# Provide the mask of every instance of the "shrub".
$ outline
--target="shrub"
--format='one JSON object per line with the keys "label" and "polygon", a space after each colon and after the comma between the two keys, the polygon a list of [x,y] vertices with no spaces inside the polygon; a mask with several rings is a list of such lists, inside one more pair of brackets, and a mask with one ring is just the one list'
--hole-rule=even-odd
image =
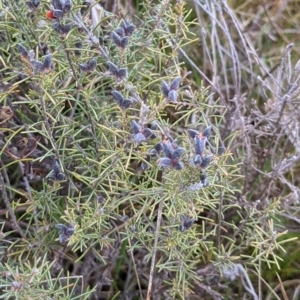
{"label": "shrub", "polygon": [[[148,1],[130,18],[110,13],[96,3],[54,0],[52,4],[32,0],[27,2],[5,2],[1,14],[1,67],[2,87],[0,115],[0,141],[1,165],[0,182],[3,201],[0,205],[6,216],[2,223],[1,235],[0,288],[5,299],[37,299],[41,297],[52,299],[157,299],[161,296],[167,299],[192,299],[201,295],[220,300],[226,294],[233,299],[233,291],[219,285],[222,280],[240,280],[247,292],[257,299],[257,294],[249,278],[247,267],[253,270],[260,268],[262,262],[279,265],[276,249],[289,240],[276,241],[283,234],[275,232],[274,225],[279,209],[274,202],[258,209],[261,204],[242,190],[240,144],[236,146],[236,138],[241,136],[235,127],[224,131],[225,120],[233,108],[202,82],[197,85],[189,69],[191,61],[184,55],[198,40],[193,31],[195,23],[184,1],[155,3]],[[246,177],[245,184],[252,182]]]}

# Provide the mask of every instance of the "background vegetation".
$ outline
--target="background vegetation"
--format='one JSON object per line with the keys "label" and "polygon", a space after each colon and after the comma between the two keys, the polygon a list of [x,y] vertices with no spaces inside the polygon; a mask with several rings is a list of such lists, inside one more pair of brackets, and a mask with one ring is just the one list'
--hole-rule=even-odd
{"label": "background vegetation", "polygon": [[299,78],[298,1],[101,1],[32,1],[0,1],[0,190],[0,299],[155,299],[299,299],[299,180],[297,174],[300,156],[299,129]]}

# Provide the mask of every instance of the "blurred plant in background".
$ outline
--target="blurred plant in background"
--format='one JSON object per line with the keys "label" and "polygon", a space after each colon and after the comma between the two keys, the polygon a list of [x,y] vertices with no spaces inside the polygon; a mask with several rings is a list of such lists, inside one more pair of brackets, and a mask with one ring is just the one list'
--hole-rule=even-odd
{"label": "blurred plant in background", "polygon": [[[100,3],[63,0],[46,1],[33,0],[25,2],[3,1],[0,12],[1,66],[0,125],[0,223],[0,295],[6,299],[146,299],[237,299],[248,297],[255,299],[279,298],[276,285],[280,277],[270,276],[270,270],[279,271],[284,253],[294,244],[297,237],[290,234],[292,222],[298,223],[298,181],[294,174],[299,160],[298,127],[299,64],[293,65],[291,57],[292,44],[287,45],[277,69],[272,70],[265,63],[247,30],[242,6],[230,7],[226,1],[160,1],[130,2],[110,1]],[[249,12],[255,9],[246,2]]]}

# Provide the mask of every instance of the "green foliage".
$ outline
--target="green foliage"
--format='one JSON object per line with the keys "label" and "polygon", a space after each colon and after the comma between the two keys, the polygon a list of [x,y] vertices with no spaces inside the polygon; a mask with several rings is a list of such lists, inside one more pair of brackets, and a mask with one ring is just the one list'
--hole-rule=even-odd
{"label": "green foliage", "polygon": [[[59,14],[47,2],[27,4],[7,1],[3,3],[0,15],[1,60],[0,131],[0,162],[1,208],[6,214],[1,214],[0,249],[2,257],[0,261],[0,296],[6,299],[117,299],[121,296],[133,299],[155,299],[161,294],[173,299],[192,299],[192,295],[202,293],[216,299],[230,292],[217,289],[221,276],[231,280],[241,277],[242,284],[255,299],[256,293],[243,266],[257,271],[262,263],[279,268],[281,261],[278,250],[285,251],[282,245],[294,239],[281,239],[285,232],[279,234],[274,228],[280,208],[274,200],[262,209],[256,209],[260,202],[247,202],[242,196],[241,155],[233,156],[230,149],[235,147],[238,131],[234,130],[221,134],[228,113],[223,104],[198,77],[191,77],[181,55],[183,49],[192,49],[198,40],[193,31],[195,25],[194,14],[182,0],[173,5],[168,1],[139,3],[139,13],[127,19],[107,11],[96,4],[86,7],[79,1],[74,1],[71,10],[63,11],[58,19],[54,19],[53,13]],[[197,148],[196,141],[204,143],[203,149]],[[211,126],[211,137],[206,133]]]}

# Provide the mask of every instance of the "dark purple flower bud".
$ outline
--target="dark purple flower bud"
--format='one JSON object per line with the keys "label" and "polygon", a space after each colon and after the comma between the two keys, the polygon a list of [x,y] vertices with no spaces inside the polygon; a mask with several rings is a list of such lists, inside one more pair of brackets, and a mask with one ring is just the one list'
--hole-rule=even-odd
{"label": "dark purple flower bud", "polygon": [[202,135],[208,139],[210,138],[211,132],[211,126],[209,126],[203,131]]}
{"label": "dark purple flower bud", "polygon": [[152,133],[151,129],[147,128],[146,127],[143,131],[144,136],[148,139],[149,138],[153,135],[153,131]]}
{"label": "dark purple flower bud", "polygon": [[138,144],[142,143],[142,142],[146,141],[146,137],[140,132],[139,132],[135,134],[134,137],[134,141]]}
{"label": "dark purple flower bud", "polygon": [[194,159],[194,163],[196,166],[200,166],[202,162],[202,159],[200,155],[196,155]]}
{"label": "dark purple flower bud", "polygon": [[117,33],[113,31],[112,34],[112,38],[116,46],[122,49],[125,49],[128,45],[129,40],[126,36],[122,38],[123,37],[120,37]]}
{"label": "dark purple flower bud", "polygon": [[71,9],[72,5],[72,1],[70,0],[65,0],[64,4],[63,5],[62,10],[64,14],[68,13]]}
{"label": "dark purple flower bud", "polygon": [[24,58],[28,58],[28,52],[26,48],[22,45],[21,44],[17,44],[17,48],[19,52]]}
{"label": "dark purple flower bud", "polygon": [[223,146],[220,146],[218,149],[218,156],[220,156],[224,154],[226,150],[227,149]]}
{"label": "dark purple flower bud", "polygon": [[174,166],[174,169],[179,170],[179,171],[183,169],[184,167],[184,163],[180,161],[176,162],[173,166]]}
{"label": "dark purple flower bud", "polygon": [[161,85],[162,92],[165,97],[168,97],[169,91],[170,93],[170,88],[168,84],[164,81],[162,81],[162,87]]}
{"label": "dark purple flower bud", "polygon": [[201,168],[205,168],[209,166],[207,165],[209,165],[211,161],[212,155],[207,156],[203,157],[202,162],[200,166]]}
{"label": "dark purple flower bud", "polygon": [[175,150],[174,150],[171,156],[171,158],[173,162],[178,162],[180,159],[185,149],[181,147],[179,147]]}
{"label": "dark purple flower bud", "polygon": [[158,166],[164,168],[168,168],[172,167],[172,160],[170,158],[164,157],[157,160],[157,162]]}
{"label": "dark purple flower bud", "polygon": [[180,215],[180,219],[181,223],[179,227],[179,229],[182,233],[183,232],[188,229],[191,228],[194,223],[195,220],[192,218],[187,217],[183,215]]}
{"label": "dark purple flower bud", "polygon": [[202,156],[203,153],[205,148],[206,143],[206,139],[198,136],[195,136],[194,139],[194,143],[195,153],[198,154]]}
{"label": "dark purple flower bud", "polygon": [[166,157],[170,158],[170,159],[172,158],[172,154],[174,150],[169,140],[166,141],[166,140],[162,142],[164,152]]}
{"label": "dark purple flower bud", "polygon": [[154,148],[157,152],[158,154],[162,151],[164,150],[163,143],[159,142],[161,143],[156,144]]}
{"label": "dark purple flower bud", "polygon": [[59,163],[56,161],[53,166],[53,168],[49,176],[50,179],[54,181],[61,181],[65,180],[65,176],[61,171],[61,169]]}
{"label": "dark purple flower bud", "polygon": [[52,70],[53,66],[52,60],[52,56],[50,53],[46,55],[44,60],[43,63],[43,72],[48,72]]}
{"label": "dark purple flower bud", "polygon": [[97,202],[100,204],[104,204],[106,200],[104,196],[100,195],[98,195],[97,198]]}
{"label": "dark purple flower bud", "polygon": [[158,153],[156,149],[151,149],[150,152],[151,157],[157,157],[158,155]]}
{"label": "dark purple flower bud", "polygon": [[58,224],[55,226],[60,232],[59,239],[61,244],[62,243],[63,243],[69,240],[69,239],[74,233],[74,228],[72,224],[71,224],[68,226],[67,226],[63,224]]}
{"label": "dark purple flower bud", "polygon": [[86,1],[83,3],[84,7],[81,7],[80,11],[81,15],[84,15],[88,9],[90,7],[91,3],[87,1]]}
{"label": "dark purple flower bud", "polygon": [[123,18],[121,21],[121,27],[125,30],[126,29],[128,25],[127,20],[126,22]]}
{"label": "dark purple flower bud", "polygon": [[62,26],[62,34],[64,35],[70,32],[72,28],[73,24],[71,21],[70,23],[63,25]]}
{"label": "dark purple flower bud", "polygon": [[100,36],[99,37],[99,43],[102,48],[104,45],[104,38]]}
{"label": "dark purple flower bud", "polygon": [[151,124],[151,129],[153,130],[157,130],[158,129],[158,125],[156,121],[153,121]]}
{"label": "dark purple flower bud", "polygon": [[187,229],[191,228],[194,223],[195,220],[192,218],[188,220],[185,222],[185,228]]}
{"label": "dark purple flower bud", "polygon": [[42,72],[44,67],[43,65],[44,64],[36,60],[31,60],[31,64],[33,68],[34,72]]}
{"label": "dark purple flower bud", "polygon": [[200,182],[202,183],[203,187],[205,187],[209,186],[209,182],[206,174],[202,174],[200,177]]}
{"label": "dark purple flower bud", "polygon": [[129,39],[126,35],[125,37],[121,39],[121,42],[119,46],[121,49],[125,49],[128,45],[129,43]]}
{"label": "dark purple flower bud", "polygon": [[173,90],[171,90],[168,94],[168,98],[169,98],[171,102],[176,102],[178,97],[178,95],[177,91]]}
{"label": "dark purple flower bud", "polygon": [[114,30],[112,33],[112,38],[113,42],[117,45],[116,46],[120,47],[122,37],[120,37]]}
{"label": "dark purple flower bud", "polygon": [[52,24],[52,28],[59,34],[62,35],[62,36],[67,34],[72,28],[72,23],[69,23],[65,25],[61,25],[59,22],[55,22]]}
{"label": "dark purple flower bud", "polygon": [[111,93],[113,94],[115,101],[119,104],[124,100],[124,96],[123,98],[122,94],[115,90],[114,89]]}
{"label": "dark purple flower bud", "polygon": [[79,64],[79,69],[80,67],[81,71],[86,72],[92,72],[96,66],[97,62],[97,57],[94,58],[87,63],[85,65],[85,63],[83,64]]}
{"label": "dark purple flower bud", "polygon": [[25,2],[26,4],[29,8],[30,9],[33,11],[34,11],[39,7],[40,3],[40,1],[38,0],[30,0],[32,1],[27,1]]}
{"label": "dark purple flower bud", "polygon": [[55,10],[52,10],[53,16],[56,17],[54,18],[59,20],[62,19],[64,15],[63,11],[58,9],[53,9]]}
{"label": "dark purple flower bud", "polygon": [[63,4],[61,0],[53,0],[52,3],[52,4],[55,9],[62,10]]}
{"label": "dark purple flower bud", "polygon": [[108,64],[110,73],[114,76],[118,76],[119,69],[118,68],[116,65],[109,61],[106,63]]}
{"label": "dark purple flower bud", "polygon": [[144,171],[151,169],[150,168],[150,167],[146,162],[142,161],[141,165],[141,169]]}
{"label": "dark purple flower bud", "polygon": [[148,155],[146,155],[145,161],[142,161],[141,166],[142,169],[144,170],[148,170],[150,167],[148,163],[150,162],[151,157],[148,153]]}
{"label": "dark purple flower bud", "polygon": [[63,34],[63,30],[62,25],[58,22],[54,22],[52,25],[52,27],[57,33],[61,35]]}
{"label": "dark purple flower bud", "polygon": [[35,56],[35,54],[34,50],[29,50],[28,53],[28,57],[31,62],[34,58]]}
{"label": "dark purple flower bud", "polygon": [[197,130],[193,129],[188,129],[187,131],[189,136],[192,138],[194,138],[194,137],[199,135],[199,132]]}
{"label": "dark purple flower bud", "polygon": [[76,56],[80,56],[81,55],[81,51],[80,50],[82,49],[82,45],[83,46],[81,41],[75,43],[75,47],[76,49],[75,48],[74,53]]}
{"label": "dark purple flower bud", "polygon": [[127,68],[120,68],[118,72],[118,76],[117,77],[121,79],[125,78],[127,75]]}
{"label": "dark purple flower bud", "polygon": [[171,83],[170,86],[170,90],[174,90],[177,91],[179,87],[181,82],[181,78],[179,77],[175,78]]}
{"label": "dark purple flower bud", "polygon": [[131,123],[130,123],[133,130],[133,133],[136,134],[140,132],[141,131],[141,127],[135,120],[131,120]]}
{"label": "dark purple flower bud", "polygon": [[130,24],[126,27],[125,32],[126,36],[131,36],[134,31],[136,27],[136,26],[132,24]]}
{"label": "dark purple flower bud", "polygon": [[124,98],[121,93],[118,93],[120,92],[114,90],[114,91],[110,92],[113,94],[115,100],[120,107],[120,108],[124,110],[129,108],[131,106],[132,102],[132,100],[128,99],[124,99]]}
{"label": "dark purple flower bud", "polygon": [[119,27],[113,31],[118,34],[120,38],[123,38],[125,36],[125,32],[124,28],[120,27]]}
{"label": "dark purple flower bud", "polygon": [[128,99],[124,99],[119,105],[121,109],[125,110],[129,108],[132,104],[132,100]]}

